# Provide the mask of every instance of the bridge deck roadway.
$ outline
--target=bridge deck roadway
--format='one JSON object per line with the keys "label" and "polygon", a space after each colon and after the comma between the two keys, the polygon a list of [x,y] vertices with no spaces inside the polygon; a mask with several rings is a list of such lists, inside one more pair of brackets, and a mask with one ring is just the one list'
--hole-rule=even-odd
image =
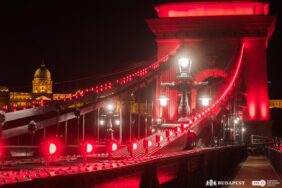
{"label": "bridge deck roadway", "polygon": [[[282,187],[282,181],[281,179],[275,171],[270,163],[265,156],[248,156],[247,160],[246,160],[240,164],[239,168],[235,175],[233,181],[245,181],[245,183],[244,187],[248,187],[252,188],[255,186],[252,186],[252,181],[260,181],[260,183],[264,183],[261,181],[264,180],[266,184],[265,185],[265,186],[261,185],[256,187],[267,187],[271,185],[269,184],[277,184],[272,187]],[[230,188],[235,187],[239,187],[237,186],[227,186]]]}

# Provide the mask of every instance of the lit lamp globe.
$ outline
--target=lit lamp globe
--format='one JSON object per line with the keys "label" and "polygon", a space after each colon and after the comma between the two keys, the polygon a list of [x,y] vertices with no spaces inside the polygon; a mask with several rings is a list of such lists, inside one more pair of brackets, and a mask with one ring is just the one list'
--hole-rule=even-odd
{"label": "lit lamp globe", "polygon": [[188,58],[180,58],[178,61],[180,65],[182,68],[186,68],[188,66],[189,60]]}
{"label": "lit lamp globe", "polygon": [[181,72],[185,72],[190,73],[191,66],[192,64],[192,60],[188,58],[180,58],[178,59],[178,63],[180,71]]}
{"label": "lit lamp globe", "polygon": [[191,76],[189,75],[190,73],[192,63],[191,59],[187,58],[180,58],[179,60],[178,58],[178,63],[179,71],[180,75],[177,77],[184,79],[186,79]]}
{"label": "lit lamp globe", "polygon": [[169,100],[168,97],[164,96],[161,96],[159,97],[160,105],[163,107],[167,106],[168,100]]}
{"label": "lit lamp globe", "polygon": [[202,103],[203,106],[206,107],[209,105],[210,98],[204,97],[200,99]]}
{"label": "lit lamp globe", "polygon": [[111,113],[114,111],[114,105],[111,103],[109,103],[106,108],[107,108],[108,112]]}

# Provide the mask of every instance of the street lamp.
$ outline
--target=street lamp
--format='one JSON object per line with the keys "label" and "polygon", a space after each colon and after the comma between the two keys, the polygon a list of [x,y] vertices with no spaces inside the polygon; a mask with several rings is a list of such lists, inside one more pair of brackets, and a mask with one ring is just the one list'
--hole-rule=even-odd
{"label": "street lamp", "polygon": [[118,119],[115,120],[115,125],[120,125],[120,120]]}
{"label": "street lamp", "polygon": [[196,88],[209,84],[206,82],[198,82],[194,81],[190,73],[191,72],[192,60],[188,58],[180,58],[179,57],[178,62],[179,73],[177,77],[179,81],[177,83],[173,82],[169,83],[161,83],[161,87],[166,87],[178,91],[180,95],[180,101],[178,107],[178,117],[179,115],[178,121],[180,122],[189,120],[188,114],[189,115],[191,111],[189,103],[189,92],[190,94],[192,88]]}
{"label": "street lamp", "polygon": [[239,117],[235,118],[234,119],[234,124],[238,124],[240,119],[239,118]]}
{"label": "street lamp", "polygon": [[104,126],[102,125],[106,125],[107,126],[106,130],[108,134],[108,138],[111,140],[115,139],[114,138],[113,133],[114,132],[113,128],[113,124],[118,125],[122,124],[121,123],[119,117],[119,115],[115,114],[115,107],[113,103],[108,103],[105,108],[105,114],[101,114],[101,119],[99,121],[99,125]]}
{"label": "street lamp", "polygon": [[168,103],[169,98],[167,96],[163,95],[162,94],[159,98],[160,104],[162,107],[166,107]]}
{"label": "street lamp", "polygon": [[107,110],[108,113],[113,113],[114,109],[114,105],[111,103],[110,103],[106,106]]}
{"label": "street lamp", "polygon": [[241,143],[244,144],[244,136],[246,129],[247,128],[243,127],[241,129]]}
{"label": "street lamp", "polygon": [[182,78],[186,78],[191,77],[190,74],[192,63],[191,59],[187,58],[179,58],[178,60],[178,64],[180,75],[177,77]]}
{"label": "street lamp", "polygon": [[79,108],[75,109],[74,114],[76,116],[77,122],[77,142],[79,145],[80,140],[79,142],[80,138],[80,117],[81,113],[79,109],[77,109]]}
{"label": "street lamp", "polygon": [[201,102],[204,107],[207,107],[208,106],[211,99],[207,97],[204,97],[200,98]]}
{"label": "street lamp", "polygon": [[100,118],[99,123],[101,126],[105,125],[105,120],[103,119],[101,119]]}
{"label": "street lamp", "polygon": [[115,139],[113,137],[113,132],[114,132],[112,123],[112,119],[114,110],[114,105],[111,103],[110,103],[106,106],[108,119],[108,124],[107,131],[109,135],[109,139],[111,140]]}
{"label": "street lamp", "polygon": [[165,110],[166,112],[165,107],[167,106],[169,98],[167,96],[163,95],[162,94],[159,98],[160,104],[162,108],[163,106],[163,119],[165,124],[166,119],[166,115]]}

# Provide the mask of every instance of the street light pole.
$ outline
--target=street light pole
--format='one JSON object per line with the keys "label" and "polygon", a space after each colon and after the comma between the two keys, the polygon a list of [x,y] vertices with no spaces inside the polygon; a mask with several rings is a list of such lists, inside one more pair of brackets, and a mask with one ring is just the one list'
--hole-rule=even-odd
{"label": "street light pole", "polygon": [[100,119],[100,108],[98,108],[98,112],[96,113],[98,113],[97,124],[97,140],[99,143],[99,133]]}
{"label": "street light pole", "polygon": [[111,103],[110,103],[106,106],[107,112],[107,117],[108,121],[107,126],[108,138],[111,140],[113,140],[114,136],[113,135],[113,128],[112,121],[114,110],[114,105]]}
{"label": "street light pole", "polygon": [[193,80],[191,74],[190,74],[192,63],[191,59],[185,58],[182,58],[178,59],[179,74],[176,78],[180,81],[177,83],[174,82],[170,83],[161,83],[161,87],[166,87],[171,89],[176,90],[180,93],[180,101],[178,107],[178,114],[179,116],[178,121],[180,122],[189,120],[188,116],[190,113],[190,108],[188,94],[192,88],[196,88],[208,84],[207,82],[197,82]]}
{"label": "street light pole", "polygon": [[132,101],[130,101],[130,108],[129,112],[130,110],[129,124],[129,141],[131,141],[132,137]]}
{"label": "street light pole", "polygon": [[120,112],[119,116],[120,126],[119,138],[119,142],[121,145],[122,141],[122,123],[123,125],[122,118],[122,102],[120,102]]}
{"label": "street light pole", "polygon": [[78,109],[77,108],[74,112],[75,115],[77,119],[77,142],[79,145],[80,133],[80,110]]}
{"label": "street light pole", "polygon": [[148,102],[146,98],[145,108],[145,112],[146,110],[145,115],[145,137],[147,137],[148,127]]}

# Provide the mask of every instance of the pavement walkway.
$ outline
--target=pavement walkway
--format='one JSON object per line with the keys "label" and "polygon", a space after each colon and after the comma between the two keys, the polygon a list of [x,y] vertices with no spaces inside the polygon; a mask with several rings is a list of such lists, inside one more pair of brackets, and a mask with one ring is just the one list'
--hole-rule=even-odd
{"label": "pavement walkway", "polygon": [[[282,188],[282,181],[281,179],[265,156],[248,156],[247,160],[241,163],[239,167],[237,172],[235,174],[233,181],[244,181],[244,186],[232,185],[234,186],[228,186],[228,188],[239,187],[248,187],[252,188],[257,187],[269,187]],[[252,182],[255,181],[257,182]]]}

